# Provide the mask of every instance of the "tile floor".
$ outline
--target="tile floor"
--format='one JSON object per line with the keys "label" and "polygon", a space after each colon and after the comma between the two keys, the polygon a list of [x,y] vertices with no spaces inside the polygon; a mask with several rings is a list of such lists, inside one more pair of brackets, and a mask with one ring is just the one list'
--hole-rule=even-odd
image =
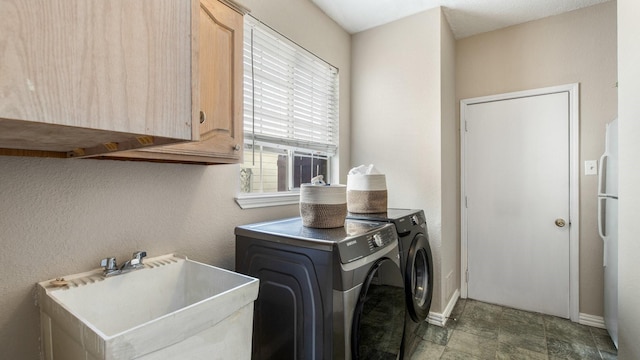
{"label": "tile floor", "polygon": [[466,360],[487,359],[617,359],[617,351],[606,330],[577,324],[561,318],[518,310],[468,299],[459,299],[445,327],[426,324],[422,325],[416,330],[421,339],[414,352],[408,358],[412,360],[441,359],[462,359]]}

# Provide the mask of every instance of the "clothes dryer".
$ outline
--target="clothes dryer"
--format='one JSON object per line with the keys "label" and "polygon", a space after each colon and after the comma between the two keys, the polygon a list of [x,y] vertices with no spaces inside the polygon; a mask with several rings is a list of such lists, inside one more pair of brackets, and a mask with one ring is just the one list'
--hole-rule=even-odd
{"label": "clothes dryer", "polygon": [[252,359],[401,359],[403,355],[403,342],[406,313],[404,284],[400,266],[397,232],[393,224],[381,222],[346,220],[344,227],[332,229],[316,229],[303,226],[300,217],[236,227],[236,271],[253,276],[260,280],[260,288],[254,311]]}
{"label": "clothes dryer", "polygon": [[431,249],[429,245],[426,218],[423,210],[389,208],[386,213],[362,214],[349,213],[346,218],[370,221],[375,223],[382,222],[393,223],[397,231],[399,244],[401,267],[405,284],[405,296],[407,311],[404,346],[404,353],[410,356],[419,340],[416,331],[419,325],[427,319],[431,304],[433,293],[433,263]]}

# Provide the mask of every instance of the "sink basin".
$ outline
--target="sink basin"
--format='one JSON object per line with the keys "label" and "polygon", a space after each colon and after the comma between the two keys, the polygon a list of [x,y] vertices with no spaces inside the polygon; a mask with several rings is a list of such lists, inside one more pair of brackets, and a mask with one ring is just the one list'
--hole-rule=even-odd
{"label": "sink basin", "polygon": [[64,277],[64,281],[49,280],[38,283],[38,302],[41,310],[42,348],[46,359],[185,359],[189,358],[224,359],[250,359],[253,312],[253,304],[258,294],[258,280],[254,278],[171,254],[145,260],[143,269],[107,278],[102,275],[102,269]]}

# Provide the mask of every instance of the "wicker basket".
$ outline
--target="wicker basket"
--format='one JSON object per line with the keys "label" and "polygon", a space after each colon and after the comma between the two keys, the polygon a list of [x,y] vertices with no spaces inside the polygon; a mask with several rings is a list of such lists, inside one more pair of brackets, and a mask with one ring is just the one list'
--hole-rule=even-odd
{"label": "wicker basket", "polygon": [[367,175],[348,175],[347,190],[347,201],[348,211],[352,213],[381,213],[387,211],[387,199],[388,197],[386,185],[386,179],[384,174],[369,174]]}
{"label": "wicker basket", "polygon": [[347,199],[348,211],[352,213],[382,213],[387,211],[387,190],[360,191],[358,190],[349,190],[347,193]]}
{"label": "wicker basket", "polygon": [[315,228],[332,228],[343,227],[347,213],[346,194],[346,187],[343,185],[320,185],[302,184],[300,194],[300,213],[302,220],[303,226]]}

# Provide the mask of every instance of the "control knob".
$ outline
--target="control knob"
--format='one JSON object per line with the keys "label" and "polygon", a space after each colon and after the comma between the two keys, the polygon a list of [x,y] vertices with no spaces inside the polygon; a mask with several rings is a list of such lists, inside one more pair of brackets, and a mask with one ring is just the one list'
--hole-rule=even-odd
{"label": "control knob", "polygon": [[375,247],[380,247],[384,245],[384,243],[382,235],[379,233],[375,233],[373,236],[373,243]]}
{"label": "control knob", "polygon": [[414,215],[411,216],[411,221],[413,225],[418,225],[419,222],[418,217],[418,216],[414,214]]}

